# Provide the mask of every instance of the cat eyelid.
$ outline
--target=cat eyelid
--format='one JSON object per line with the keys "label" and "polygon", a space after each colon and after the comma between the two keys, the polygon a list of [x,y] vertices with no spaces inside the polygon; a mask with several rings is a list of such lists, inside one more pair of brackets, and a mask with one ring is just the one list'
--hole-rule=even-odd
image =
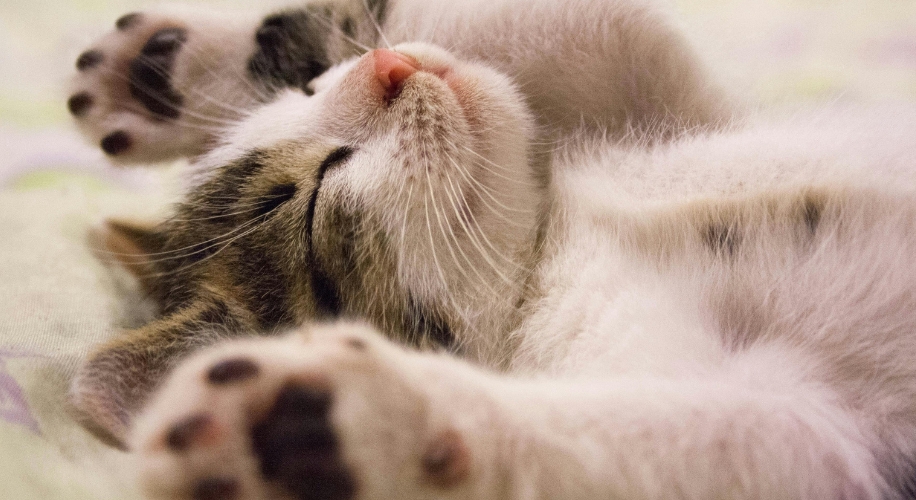
{"label": "cat eyelid", "polygon": [[315,209],[318,193],[325,175],[328,170],[345,162],[354,153],[355,149],[348,146],[343,146],[337,148],[327,155],[320,165],[318,169],[315,181],[315,187],[311,194],[308,204],[305,217],[307,241],[311,252],[313,226]]}
{"label": "cat eyelid", "polygon": [[319,183],[325,172],[330,168],[339,165],[351,157],[355,150],[351,147],[347,146],[343,146],[335,149],[328,154],[319,166],[318,173],[318,179]]}

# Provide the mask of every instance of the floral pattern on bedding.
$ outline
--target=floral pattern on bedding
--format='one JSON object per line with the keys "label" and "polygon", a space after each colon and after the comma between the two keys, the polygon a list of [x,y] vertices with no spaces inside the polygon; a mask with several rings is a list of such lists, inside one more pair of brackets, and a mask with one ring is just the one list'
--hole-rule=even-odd
{"label": "floral pattern on bedding", "polygon": [[7,362],[12,359],[37,356],[29,353],[0,350],[0,420],[9,424],[23,427],[35,434],[41,435],[39,427],[24,396],[23,390],[17,381],[7,369]]}

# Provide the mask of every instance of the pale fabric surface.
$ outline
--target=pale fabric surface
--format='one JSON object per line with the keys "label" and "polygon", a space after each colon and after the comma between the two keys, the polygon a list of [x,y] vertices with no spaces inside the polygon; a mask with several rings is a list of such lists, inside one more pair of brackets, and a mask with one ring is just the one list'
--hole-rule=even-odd
{"label": "pale fabric surface", "polygon": [[[56,1],[6,0],[0,3],[0,499],[128,499],[136,497],[129,474],[128,456],[103,446],[73,423],[67,412],[64,392],[78,362],[92,345],[116,334],[118,325],[125,324],[130,295],[90,253],[86,239],[88,229],[106,215],[145,215],[160,212],[177,186],[175,171],[113,170],[96,150],[82,144],[69,126],[64,106],[67,76],[78,52],[120,14],[137,8],[145,2],[102,0]],[[686,23],[730,85],[765,102],[916,100],[916,3],[905,0],[677,0]]]}

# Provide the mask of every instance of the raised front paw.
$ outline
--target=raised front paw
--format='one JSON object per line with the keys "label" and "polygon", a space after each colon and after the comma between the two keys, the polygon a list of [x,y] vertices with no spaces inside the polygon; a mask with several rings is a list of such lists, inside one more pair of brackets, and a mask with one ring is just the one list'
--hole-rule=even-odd
{"label": "raised front paw", "polygon": [[214,144],[214,140],[220,131],[240,118],[264,97],[264,92],[251,82],[247,70],[248,61],[254,51],[256,23],[255,18],[223,16],[212,12],[176,11],[130,13],[117,20],[116,29],[105,36],[78,57],[68,107],[84,134],[113,160],[120,163],[151,162],[201,154]]}
{"label": "raised front paw", "polygon": [[487,403],[460,374],[465,371],[432,361],[437,357],[405,352],[363,327],[342,325],[313,328],[311,332],[280,340],[247,341],[229,344],[199,355],[177,369],[135,425],[130,447],[139,454],[143,487],[154,498],[235,499],[285,498],[327,500],[391,498],[475,498],[493,471],[485,465],[484,443],[492,444],[492,431],[473,430],[497,428]]}

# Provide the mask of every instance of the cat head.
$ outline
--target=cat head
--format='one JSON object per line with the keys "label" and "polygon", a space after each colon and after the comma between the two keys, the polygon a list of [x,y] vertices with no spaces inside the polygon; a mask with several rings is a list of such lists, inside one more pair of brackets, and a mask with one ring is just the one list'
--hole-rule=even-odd
{"label": "cat head", "polygon": [[373,51],[333,69],[313,83],[314,95],[290,92],[256,112],[228,134],[223,145],[198,162],[202,177],[170,219],[149,230],[112,225],[111,238],[134,250],[131,265],[166,314],[215,293],[248,311],[250,328],[268,329],[320,318],[343,316],[365,319],[399,339],[415,345],[447,345],[473,358],[498,351],[496,336],[520,301],[536,244],[538,219],[545,188],[531,165],[529,147],[534,125],[519,92],[509,78],[478,64],[460,61],[441,49],[420,43]]}

